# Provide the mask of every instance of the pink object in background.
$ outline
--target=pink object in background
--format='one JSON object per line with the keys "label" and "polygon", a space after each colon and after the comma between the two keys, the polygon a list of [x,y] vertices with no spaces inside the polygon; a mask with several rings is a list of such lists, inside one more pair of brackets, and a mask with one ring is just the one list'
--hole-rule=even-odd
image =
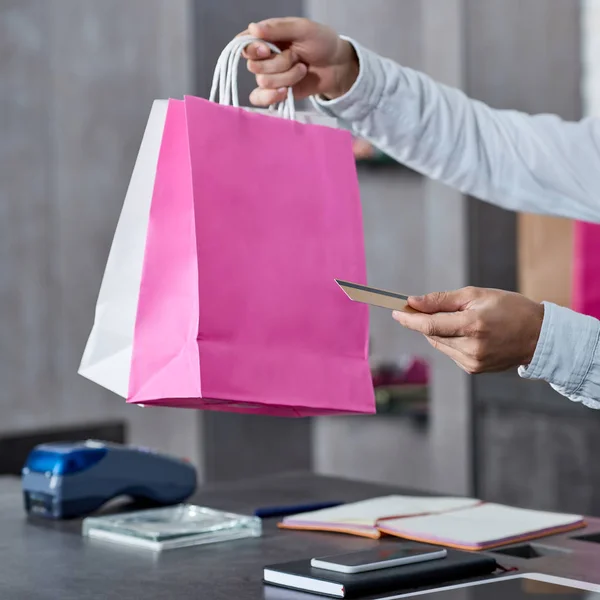
{"label": "pink object in background", "polygon": [[417,357],[411,357],[395,363],[393,362],[383,363],[372,369],[373,384],[375,388],[394,386],[426,386],[429,382],[429,365],[424,359]]}
{"label": "pink object in background", "polygon": [[368,359],[368,306],[352,302],[337,288],[335,277],[366,284],[362,214],[350,133],[344,131],[255,113],[187,96],[185,101],[169,100],[153,193],[133,345],[128,402],[145,404],[289,416],[375,412],[375,401]]}
{"label": "pink object in background", "polygon": [[572,308],[577,311],[600,319],[600,225],[580,222],[575,222],[575,246],[574,251]]}

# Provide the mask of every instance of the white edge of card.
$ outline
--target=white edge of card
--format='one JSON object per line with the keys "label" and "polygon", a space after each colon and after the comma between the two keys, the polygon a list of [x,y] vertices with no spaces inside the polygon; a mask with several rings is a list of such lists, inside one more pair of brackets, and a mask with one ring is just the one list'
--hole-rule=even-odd
{"label": "white edge of card", "polygon": [[459,589],[476,586],[492,584],[508,580],[521,579],[525,579],[564,586],[591,592],[600,592],[600,586],[593,584],[565,578],[535,573],[526,573],[524,574],[512,575],[504,577],[496,577],[488,580],[471,582],[421,591],[404,594],[382,597],[381,600],[399,600],[405,598],[409,598]]}
{"label": "white edge of card", "polygon": [[338,283],[338,285],[344,293],[350,300],[354,301],[354,300],[349,294],[346,288],[342,285]]}
{"label": "white edge of card", "polygon": [[313,578],[290,574],[285,573],[268,569],[264,569],[264,579],[265,583],[291,588],[298,590],[332,595],[343,598],[344,596],[344,589],[343,585],[313,579]]}

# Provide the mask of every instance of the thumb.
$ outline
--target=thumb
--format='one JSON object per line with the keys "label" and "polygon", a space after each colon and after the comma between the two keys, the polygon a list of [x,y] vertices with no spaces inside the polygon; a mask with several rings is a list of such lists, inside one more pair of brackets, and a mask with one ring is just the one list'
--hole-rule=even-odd
{"label": "thumb", "polygon": [[408,301],[408,305],[420,312],[431,314],[442,312],[456,312],[462,310],[464,307],[472,298],[468,293],[468,287],[462,289],[453,291],[437,292],[431,293],[424,296],[416,297],[409,297]]}
{"label": "thumb", "polygon": [[292,42],[303,39],[309,34],[311,22],[307,19],[295,17],[289,17],[287,18],[274,18],[265,20],[258,23],[251,23],[248,28],[249,33],[254,37],[271,42]]}

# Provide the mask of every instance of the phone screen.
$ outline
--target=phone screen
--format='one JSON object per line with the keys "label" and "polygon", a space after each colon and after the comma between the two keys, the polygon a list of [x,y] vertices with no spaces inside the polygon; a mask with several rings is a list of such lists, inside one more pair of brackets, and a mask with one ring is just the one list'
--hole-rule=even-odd
{"label": "phone screen", "polygon": [[420,546],[407,546],[400,548],[382,548],[356,552],[320,558],[321,561],[343,566],[351,567],[384,562],[430,554],[441,549],[418,547]]}

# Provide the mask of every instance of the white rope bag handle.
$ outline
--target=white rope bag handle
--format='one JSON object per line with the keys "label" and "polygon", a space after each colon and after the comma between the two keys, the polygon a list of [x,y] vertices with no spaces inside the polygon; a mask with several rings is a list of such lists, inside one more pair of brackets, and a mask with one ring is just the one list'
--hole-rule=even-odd
{"label": "white rope bag handle", "polygon": [[[213,78],[210,96],[210,101],[216,102],[218,92],[219,104],[224,105],[231,105],[239,108],[238,87],[237,76],[239,65],[244,49],[249,45],[256,42],[261,42],[265,44],[275,53],[280,54],[281,50],[276,46],[272,44],[251,36],[242,36],[233,39],[223,50],[217,62]],[[284,118],[294,120],[296,114],[292,88],[290,86],[285,100],[277,106],[278,114]],[[271,110],[275,109],[272,105]]]}

